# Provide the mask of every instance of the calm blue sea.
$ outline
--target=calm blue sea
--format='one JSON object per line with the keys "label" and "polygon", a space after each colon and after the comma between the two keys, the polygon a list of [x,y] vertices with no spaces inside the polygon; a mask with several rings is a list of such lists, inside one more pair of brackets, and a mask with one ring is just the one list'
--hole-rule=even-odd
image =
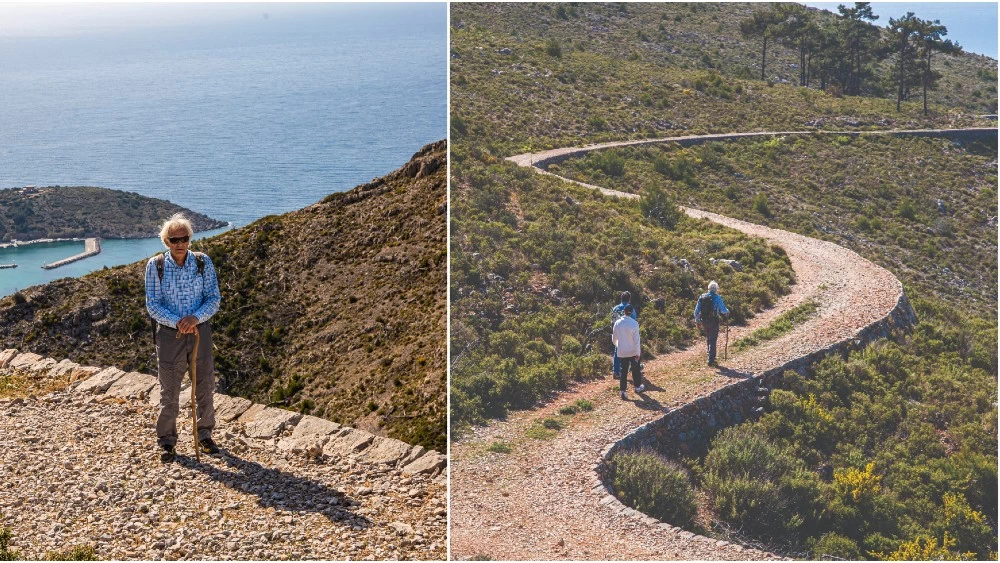
{"label": "calm blue sea", "polygon": [[[21,35],[0,33],[0,186],[89,185],[132,191],[173,202],[239,226],[259,218],[304,207],[334,192],[346,190],[401,166],[423,145],[446,137],[446,5],[440,4],[346,5],[324,4],[259,4],[212,6],[196,4],[165,6],[100,5],[91,21],[84,12],[73,25],[46,29],[43,24]],[[0,263],[18,262],[17,270],[0,270],[0,296],[28,286],[146,257],[162,247],[158,241],[104,241],[102,255],[47,272],[37,265],[80,252],[83,242],[0,250]],[[143,18],[156,18],[155,10],[170,10],[165,25],[150,25]],[[9,26],[11,17],[10,6],[0,5],[0,20]],[[125,17],[115,11],[132,11]]]}

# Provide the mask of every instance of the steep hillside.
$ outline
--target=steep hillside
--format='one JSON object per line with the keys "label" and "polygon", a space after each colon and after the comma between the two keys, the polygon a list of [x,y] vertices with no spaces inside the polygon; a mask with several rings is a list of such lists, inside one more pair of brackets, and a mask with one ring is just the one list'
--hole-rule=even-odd
{"label": "steep hillside", "polygon": [[[524,403],[579,376],[578,357],[601,352],[585,340],[602,332],[598,311],[584,308],[617,287],[637,287],[644,300],[663,287],[667,315],[647,319],[644,347],[671,346],[687,337],[684,324],[666,322],[687,281],[674,267],[682,255],[698,276],[713,277],[718,272],[673,250],[678,247],[703,259],[724,257],[713,230],[679,220],[671,207],[676,203],[835,242],[886,268],[899,278],[920,322],[911,331],[897,331],[866,347],[787,374],[779,388],[761,389],[760,420],[725,432],[711,416],[692,433],[715,442],[706,455],[670,453],[622,463],[613,492],[630,510],[586,492],[588,474],[608,443],[677,406],[703,409],[696,346],[649,360],[649,396],[622,402],[607,380],[575,385],[543,405],[476,429],[452,444],[453,550],[461,557],[489,556],[510,559],[689,558],[692,532],[709,535],[706,559],[730,557],[728,541],[800,559],[996,558],[997,377],[996,144],[945,138],[852,138],[841,131],[995,127],[996,97],[996,61],[973,55],[936,55],[934,69],[944,75],[924,117],[920,95],[911,95],[897,112],[883,62],[857,96],[797,84],[796,52],[771,40],[765,81],[759,78],[760,40],[743,39],[737,25],[766,4],[460,4],[452,9],[452,127],[455,200],[452,231],[452,406],[459,417],[496,403],[502,392]],[[548,167],[548,172],[639,197],[623,203],[549,176],[523,174],[503,159],[517,154],[521,165],[537,163],[544,148],[596,146],[605,142],[752,131],[822,131],[836,133],[714,142],[687,148],[671,145],[604,149]],[[734,362],[773,351],[764,335],[790,324],[796,342],[817,336],[771,308],[732,331],[748,339]],[[829,318],[847,323],[874,308],[875,293]],[[845,286],[834,278],[812,280],[818,290],[838,293],[867,276],[856,273]],[[770,287],[770,255],[760,253],[750,276]],[[804,286],[810,269],[797,264],[790,297]],[[676,507],[690,508],[688,520],[669,515]],[[560,530],[562,537],[534,535],[533,529]],[[774,300],[789,313],[799,310],[784,297]],[[843,273],[842,261],[825,261]]]}
{"label": "steep hillside", "polygon": [[[996,303],[997,239],[997,141],[964,142],[945,139],[829,136],[792,136],[709,143],[688,148],[672,144],[625,148],[566,161],[551,168],[564,176],[637,194],[659,185],[676,200],[735,217],[798,232],[849,247],[896,273],[907,282],[967,310]],[[620,174],[608,175],[599,166],[608,158],[621,159]]]}
{"label": "steep hillside", "polygon": [[[865,96],[848,96],[798,86],[798,53],[787,45],[768,43],[767,82],[759,80],[760,41],[741,36],[738,23],[769,5],[758,3],[581,3],[573,5],[514,3],[492,4],[459,3],[452,7],[451,63],[452,67],[453,140],[482,137],[493,155],[502,156],[557,146],[572,146],[599,141],[699,133],[813,128],[836,129],[948,127],[984,123],[973,116],[997,113],[996,60],[973,54],[937,55],[932,69],[943,74],[937,90],[930,90],[931,116],[923,117],[920,96],[910,98],[897,113],[891,89],[875,78],[864,89]],[[813,10],[819,20],[829,23],[835,16]],[[874,76],[886,77],[885,68],[877,68]]]}
{"label": "steep hillside", "polygon": [[218,228],[227,224],[164,200],[146,197],[135,193],[95,187],[58,187],[0,189],[0,241],[81,237],[122,238],[140,238],[157,237],[163,219],[182,211],[191,221],[197,232]]}
{"label": "steep hillside", "polygon": [[[344,423],[443,451],[445,442],[446,180],[446,145],[443,141],[424,147],[400,170],[295,212],[266,217],[246,226],[194,245],[211,256],[217,268],[223,299],[221,310],[213,319],[218,377],[224,391]],[[144,308],[143,262],[30,288],[0,301],[0,345],[81,362],[156,373],[149,321]]]}

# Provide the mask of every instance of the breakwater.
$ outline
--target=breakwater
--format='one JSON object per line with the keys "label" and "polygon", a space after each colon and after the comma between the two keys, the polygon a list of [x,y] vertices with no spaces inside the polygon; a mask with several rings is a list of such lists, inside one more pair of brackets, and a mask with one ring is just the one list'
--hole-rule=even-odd
{"label": "breakwater", "polygon": [[0,249],[5,248],[14,248],[32,245],[35,244],[40,244],[58,242],[78,242],[86,239],[78,238],[44,238],[42,239],[35,239],[23,241],[17,240],[13,240],[7,243],[0,243]]}
{"label": "breakwater", "polygon": [[88,238],[85,242],[85,249],[82,253],[54,262],[42,266],[43,269],[52,269],[74,262],[99,254],[101,251],[100,239],[96,238]]}

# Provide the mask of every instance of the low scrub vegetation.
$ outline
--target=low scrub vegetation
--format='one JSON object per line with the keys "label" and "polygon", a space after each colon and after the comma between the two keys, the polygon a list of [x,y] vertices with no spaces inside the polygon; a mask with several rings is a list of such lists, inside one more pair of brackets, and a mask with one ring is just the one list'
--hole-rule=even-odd
{"label": "low scrub vegetation", "polygon": [[[465,2],[451,8],[451,115],[459,117],[464,131],[452,140],[481,139],[495,154],[505,156],[534,150],[604,141],[760,130],[919,128],[990,124],[975,116],[996,113],[995,59],[971,54],[936,54],[933,70],[941,73],[937,88],[929,91],[930,115],[925,118],[917,88],[897,112],[894,87],[878,78],[888,75],[887,68],[871,68],[876,77],[865,81],[865,96],[844,95],[815,77],[810,88],[799,87],[799,48],[772,40],[768,44],[767,81],[760,80],[760,38],[743,38],[739,25],[754,12],[769,9],[769,4],[634,3],[621,10],[618,4],[587,3],[576,6],[564,19],[551,4],[514,3],[500,8]],[[836,15],[816,17],[825,26],[834,26]]]}
{"label": "low scrub vegetation", "polygon": [[[742,322],[786,292],[794,277],[783,250],[708,222],[687,218],[669,203],[672,226],[666,229],[661,219],[643,215],[641,202],[619,200],[508,164],[485,164],[486,154],[456,146],[454,157],[451,278],[452,314],[452,419],[454,427],[502,416],[510,409],[526,408],[575,381],[587,380],[610,373],[610,313],[621,291],[630,291],[637,307],[646,358],[688,345],[697,333],[691,316],[696,298],[713,278],[723,285],[734,322]],[[745,266],[741,273],[711,259],[735,259]]]}
{"label": "low scrub vegetation", "polygon": [[701,523],[727,536],[764,542],[769,549],[799,557],[858,559],[995,559],[997,548],[997,446],[996,323],[967,315],[937,299],[914,296],[914,305],[921,321],[912,334],[898,334],[847,356],[826,358],[804,374],[785,372],[783,388],[772,391],[768,412],[756,422],[726,429],[717,434],[704,458],[680,460],[693,470],[692,485],[702,491],[709,520]]}
{"label": "low scrub vegetation", "polygon": [[694,521],[697,508],[693,491],[685,471],[681,466],[649,451],[620,453],[614,456],[609,463],[607,478],[615,493],[622,502],[658,519],[679,526],[690,526]]}
{"label": "low scrub vegetation", "polygon": [[[954,304],[991,307],[997,300],[995,273],[997,268],[997,242],[996,141],[969,142],[927,138],[858,138],[843,146],[831,137],[790,137],[710,143],[685,148],[672,144],[615,149],[625,161],[625,174],[615,177],[595,174],[586,157],[561,162],[558,173],[570,178],[648,197],[648,193],[729,216],[796,232],[843,245],[884,266],[925,293],[939,296]],[[657,161],[687,159],[697,163],[690,182],[666,178],[655,169]]]}
{"label": "low scrub vegetation", "polygon": [[763,342],[772,340],[790,332],[797,326],[803,323],[815,314],[819,305],[814,301],[809,301],[791,309],[780,315],[768,326],[757,330],[747,336],[736,341],[734,345],[736,350],[743,350],[758,345]]}

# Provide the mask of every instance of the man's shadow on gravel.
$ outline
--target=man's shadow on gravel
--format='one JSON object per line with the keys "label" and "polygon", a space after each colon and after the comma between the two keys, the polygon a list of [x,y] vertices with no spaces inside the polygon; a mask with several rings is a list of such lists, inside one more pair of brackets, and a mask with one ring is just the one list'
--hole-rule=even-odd
{"label": "man's shadow on gravel", "polygon": [[[178,455],[174,463],[199,472],[227,487],[257,496],[259,505],[289,512],[313,512],[324,515],[332,522],[350,526],[359,524],[368,528],[372,523],[368,518],[358,515],[350,510],[352,499],[343,493],[320,483],[234,456],[224,450],[222,454],[204,457],[222,461],[233,470],[228,470],[209,463],[198,463],[193,456]],[[320,506],[318,501],[326,501],[326,505]]]}
{"label": "man's shadow on gravel", "polygon": [[663,409],[662,404],[658,401],[647,395],[648,392],[653,391],[664,391],[664,389],[647,380],[644,380],[645,390],[641,392],[635,393],[636,399],[627,399],[641,409],[654,411]]}
{"label": "man's shadow on gravel", "polygon": [[751,373],[743,372],[727,367],[723,366],[719,366],[713,369],[716,369],[720,375],[731,378],[736,379],[749,379],[755,376]]}

